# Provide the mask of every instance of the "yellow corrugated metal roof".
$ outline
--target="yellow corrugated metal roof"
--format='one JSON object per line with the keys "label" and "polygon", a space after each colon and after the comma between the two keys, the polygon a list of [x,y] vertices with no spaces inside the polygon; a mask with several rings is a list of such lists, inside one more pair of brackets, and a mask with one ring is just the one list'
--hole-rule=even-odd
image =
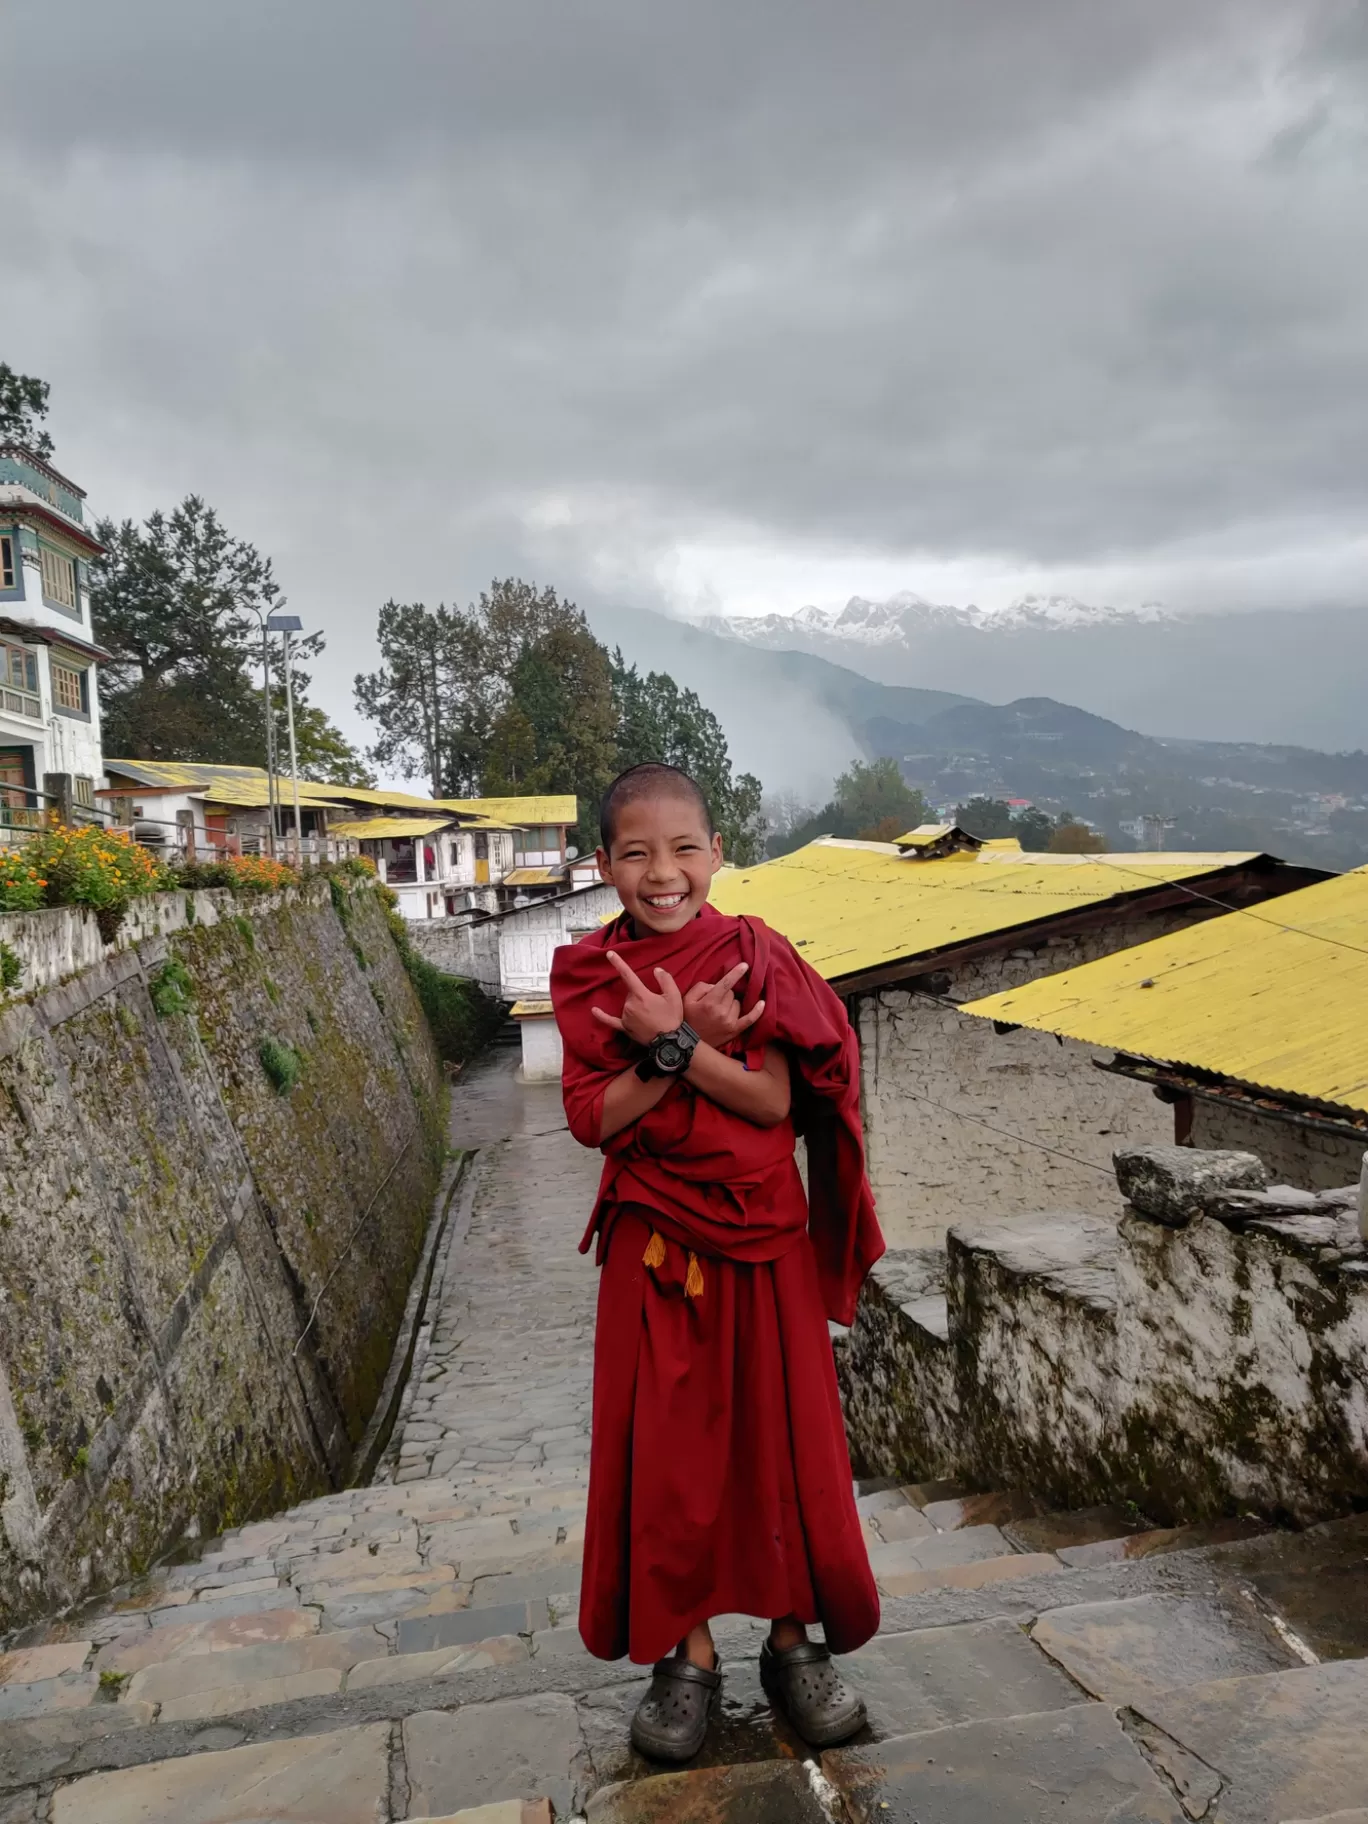
{"label": "yellow corrugated metal roof", "polygon": [[985,849],[977,857],[921,860],[900,855],[894,846],[821,840],[784,857],[752,868],[725,871],[714,878],[712,900],[724,913],[755,913],[789,937],[824,978],[834,981],[861,975],[905,959],[910,960],[1176,880],[1187,879],[1252,860],[1251,854],[1042,857]]}
{"label": "yellow corrugated metal roof", "polygon": [[968,1005],[973,1014],[1047,1031],[1174,1066],[1207,1072],[1288,1096],[1368,1112],[1368,869],[1361,869],[1105,958]]}
{"label": "yellow corrugated metal roof", "polygon": [[330,820],[328,828],[330,835],[361,841],[424,836],[455,825],[452,818],[377,817],[357,820]]}
{"label": "yellow corrugated metal roof", "polygon": [[574,795],[532,795],[516,797],[438,800],[443,807],[480,818],[487,824],[507,828],[543,825],[574,825],[578,819],[577,801]]}
{"label": "yellow corrugated metal roof", "polygon": [[563,871],[558,867],[524,867],[514,869],[504,876],[502,884],[506,886],[521,887],[557,884],[563,880]]}
{"label": "yellow corrugated metal roof", "polygon": [[549,1000],[528,1000],[517,1001],[510,1009],[510,1016],[515,1019],[549,1017],[554,1013],[553,1003]]}

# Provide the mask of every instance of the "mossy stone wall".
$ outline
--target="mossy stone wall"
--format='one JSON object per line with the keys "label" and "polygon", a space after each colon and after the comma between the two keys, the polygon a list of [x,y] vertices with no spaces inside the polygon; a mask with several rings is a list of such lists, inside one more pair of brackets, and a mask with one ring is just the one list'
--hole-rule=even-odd
{"label": "mossy stone wall", "polygon": [[[343,1481],[387,1370],[445,1152],[443,1071],[375,890],[363,884],[332,893],[326,880],[256,902],[220,891],[167,897],[162,931],[0,1009],[0,1631],[127,1578],[192,1531],[204,1535]],[[299,1073],[283,1091],[262,1062],[270,1046],[293,1053]]]}

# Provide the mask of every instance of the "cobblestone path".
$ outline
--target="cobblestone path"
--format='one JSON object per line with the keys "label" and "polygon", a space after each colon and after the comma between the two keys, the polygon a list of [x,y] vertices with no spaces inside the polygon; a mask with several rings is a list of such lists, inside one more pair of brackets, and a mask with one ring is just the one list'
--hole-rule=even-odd
{"label": "cobblestone path", "polygon": [[[1368,1662],[1293,1631],[1252,1594],[1330,1578],[1368,1552],[1368,1520],[1251,1540],[1246,1527],[1147,1532],[1133,1513],[1048,1514],[1025,1494],[972,1494],[948,1485],[861,1485],[860,1505],[885,1606],[882,1633],[847,1664],[869,1702],[870,1728],[855,1746],[815,1757],[768,1708],[755,1671],[763,1624],[735,1617],[718,1624],[725,1695],[696,1766],[665,1774],[632,1754],[626,1731],[645,1673],[589,1659],[574,1625],[585,1503],[595,1269],[575,1251],[597,1177],[597,1161],[570,1141],[555,1091],[519,1087],[499,1054],[458,1086],[451,1140],[477,1152],[441,1246],[396,1437],[373,1486],[330,1495],[211,1542],[193,1563],[161,1569],[93,1611],[31,1631],[0,1654],[0,1824],[567,1824],[1092,1824],[1101,1817],[1133,1824],[1368,1824],[1368,1813],[1346,1811],[1368,1791]],[[1339,1615],[1326,1640],[1348,1638]]]}
{"label": "cobblestone path", "polygon": [[481,1149],[432,1295],[430,1333],[419,1342],[423,1355],[401,1423],[395,1479],[402,1484],[435,1475],[471,1492],[554,1467],[557,1480],[587,1472],[593,1314],[597,1275],[576,1247],[597,1185],[600,1161],[570,1140],[556,1089],[516,1085],[507,1069],[484,1067],[460,1091],[453,1119],[453,1144]]}

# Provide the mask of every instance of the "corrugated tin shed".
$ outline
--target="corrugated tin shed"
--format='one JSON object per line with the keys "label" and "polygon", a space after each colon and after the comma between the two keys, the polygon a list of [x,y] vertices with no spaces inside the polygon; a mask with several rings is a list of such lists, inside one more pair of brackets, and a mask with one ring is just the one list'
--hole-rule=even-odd
{"label": "corrugated tin shed", "polygon": [[1048,1031],[1130,1055],[1306,1101],[1368,1113],[1368,869],[1361,869],[1096,961],[968,1005],[965,1011],[1003,1022]]}
{"label": "corrugated tin shed", "polygon": [[1129,900],[1175,881],[1198,881],[1261,859],[1249,854],[1074,856],[1036,856],[986,848],[977,855],[927,861],[900,854],[894,845],[824,839],[779,859],[748,869],[724,870],[714,881],[712,900],[723,913],[755,913],[789,937],[824,978],[838,983],[886,969],[894,980],[893,965],[928,957],[1025,926]]}

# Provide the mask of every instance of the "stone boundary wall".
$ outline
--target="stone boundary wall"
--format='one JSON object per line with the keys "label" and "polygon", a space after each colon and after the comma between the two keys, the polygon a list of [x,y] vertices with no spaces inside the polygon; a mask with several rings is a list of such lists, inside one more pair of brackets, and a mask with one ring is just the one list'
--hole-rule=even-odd
{"label": "stone boundary wall", "polygon": [[317,881],[266,899],[212,891],[168,894],[140,903],[112,946],[101,945],[93,918],[78,910],[0,917],[0,933],[24,965],[17,994],[0,1008],[0,1631],[130,1577],[189,1533],[205,1535],[344,1481],[388,1365],[445,1151],[442,1068],[375,891]]}
{"label": "stone boundary wall", "polygon": [[1360,1140],[1322,1124],[1283,1118],[1272,1112],[1208,1096],[1192,1096],[1191,1142],[1199,1148],[1246,1150],[1258,1153],[1278,1182],[1314,1191],[1336,1188],[1358,1178],[1368,1142],[1368,1135]]}
{"label": "stone boundary wall", "polygon": [[[1244,1510],[1309,1522],[1368,1504],[1368,1262],[1351,1191],[1319,1197],[1264,1193],[1176,1228],[1117,1201],[1113,1217],[1052,1213],[950,1228],[947,1249],[892,1252],[873,1271],[852,1330],[836,1345],[849,1433],[857,1474],[963,1480],[979,1488],[1024,1488],[1061,1507],[1133,1500],[1154,1520],[1171,1524]],[[1261,1199],[1275,1214],[1255,1215]]]}
{"label": "stone boundary wall", "polygon": [[949,1224],[1061,1207],[1103,1214],[1115,1193],[1110,1178],[1111,1154],[1119,1146],[1166,1142],[1174,1137],[1174,1110],[1157,1100],[1150,1086],[1098,1069],[1099,1048],[1024,1029],[999,1035],[988,1020],[954,1011],[943,1001],[967,1002],[1095,960],[1204,920],[1201,907],[1132,914],[1085,931],[1057,935],[958,964],[937,998],[902,987],[863,991],[855,998],[868,1169],[885,1233],[893,1247],[941,1247]]}
{"label": "stone boundary wall", "polygon": [[409,941],[416,952],[435,967],[447,973],[473,980],[485,992],[497,1000],[500,996],[499,919],[491,917],[476,919],[446,918],[409,921],[407,928]]}

